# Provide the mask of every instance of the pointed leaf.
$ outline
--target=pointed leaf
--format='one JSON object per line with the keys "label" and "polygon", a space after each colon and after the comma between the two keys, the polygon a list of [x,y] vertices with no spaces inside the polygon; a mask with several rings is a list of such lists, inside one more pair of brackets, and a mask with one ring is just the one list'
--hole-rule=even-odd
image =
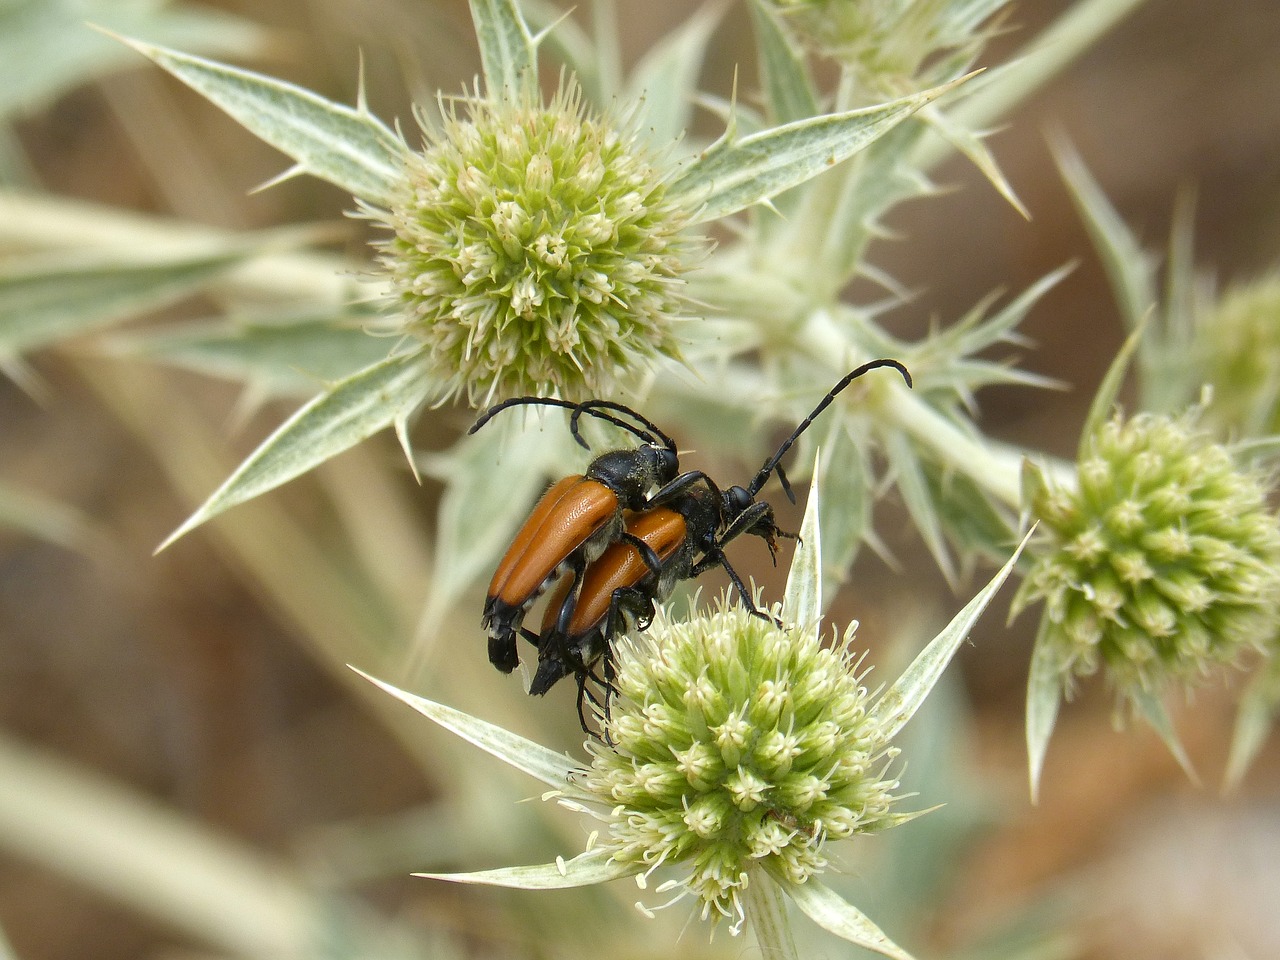
{"label": "pointed leaf", "polygon": [[28,114],[48,107],[57,97],[79,85],[131,65],[133,55],[103,34],[85,29],[86,19],[123,34],[140,35],[207,53],[233,53],[238,56],[260,54],[267,46],[267,28],[223,12],[190,6],[185,9],[153,3],[121,3],[116,0],[6,0],[0,4],[0,118]]}
{"label": "pointed leaf", "polygon": [[504,99],[522,97],[528,92],[537,91],[537,43],[531,34],[515,0],[470,0],[471,13],[479,45],[487,92],[491,97]]}
{"label": "pointed leaf", "polygon": [[610,861],[608,852],[603,849],[584,853],[569,860],[540,865],[513,867],[457,874],[417,873],[414,876],[460,883],[489,885],[523,889],[562,889],[587,886],[635,875],[641,872],[641,866]]}
{"label": "pointed leaf", "polygon": [[785,892],[806,915],[821,927],[849,942],[895,960],[912,960],[911,955],[892,941],[860,911],[812,876],[801,885],[778,880]]}
{"label": "pointed leaf", "polygon": [[667,149],[685,133],[689,125],[697,92],[697,84],[704,60],[707,43],[720,18],[721,8],[704,7],[692,15],[678,28],[652,46],[636,66],[628,83],[629,100],[643,102],[643,122],[641,126],[645,136],[656,149]]}
{"label": "pointed leaf", "polygon": [[1048,637],[1053,627],[1046,613],[1040,624],[1031,659],[1027,691],[1025,732],[1028,754],[1029,788],[1032,803],[1038,802],[1038,792],[1049,741],[1057,718],[1061,700],[1063,679],[1058,661],[1052,652]]}
{"label": "pointed leaf", "polygon": [[395,199],[404,180],[407,147],[396,134],[364,108],[354,108],[328,100],[298,86],[266,76],[169,49],[122,37],[121,39],[230,115],[241,125],[297,162],[297,170],[325,180],[372,204],[387,206]]}
{"label": "pointed leaf", "polygon": [[746,924],[755,936],[761,957],[771,960],[800,960],[790,927],[785,896],[781,887],[764,870],[754,870],[746,887],[744,901],[744,915]]}
{"label": "pointed leaf", "polygon": [[1199,778],[1178,736],[1169,713],[1157,695],[1145,690],[1127,691],[1137,711],[1161,739],[1192,782],[1199,786]]}
{"label": "pointed leaf", "polygon": [[759,0],[752,0],[749,4],[756,39],[762,86],[771,119],[776,123],[787,123],[817,116],[821,110],[805,59],[782,29],[772,6]]}
{"label": "pointed leaf", "polygon": [[884,439],[884,449],[893,469],[895,483],[912,520],[938,566],[949,584],[955,585],[956,573],[945,540],[938,507],[930,490],[921,458],[906,435],[898,431],[888,432]]}
{"label": "pointed leaf", "polygon": [[269,436],[237,469],[218,490],[159,547],[163,549],[190,530],[231,507],[264,493],[302,474],[393,423],[399,417],[421,404],[433,387],[422,369],[421,350],[379,362],[337,383],[305,405]]}
{"label": "pointed leaf", "polygon": [[921,116],[958,151],[971,162],[1006,201],[1025,219],[1030,220],[1030,214],[1014,192],[980,134],[970,128],[958,123],[932,104],[921,109]]}
{"label": "pointed leaf", "polygon": [[892,738],[910,720],[949,663],[961,644],[967,639],[974,624],[1007,578],[1031,536],[1029,531],[1009,559],[986,586],[972,599],[915,659],[878,701],[876,710],[884,724],[885,737]]}
{"label": "pointed leaf", "polygon": [[940,465],[930,459],[922,462],[929,493],[949,539],[968,559],[976,552],[997,560],[1017,531],[1012,513],[969,476],[959,472],[951,465]]}
{"label": "pointed leaf", "polygon": [[820,503],[819,489],[820,461],[819,453],[815,452],[813,472],[806,508],[786,585],[782,607],[782,617],[787,622],[816,630],[823,612],[822,595],[822,551],[819,521]]}
{"label": "pointed leaf", "polygon": [[1247,686],[1240,701],[1224,781],[1224,789],[1234,789],[1239,786],[1253,761],[1261,749],[1273,725],[1278,704],[1276,698],[1280,690],[1280,660],[1272,658],[1262,665]]}
{"label": "pointed leaf", "polygon": [[573,779],[575,774],[581,772],[581,765],[571,762],[567,757],[488,722],[458,710],[410,693],[365,673],[357,668],[350,667],[358,674],[454,734],[569,797],[585,800],[595,799],[576,787]]}
{"label": "pointed leaf", "polygon": [[1143,336],[1145,325],[1144,321],[1130,334],[1112,362],[1092,401],[1081,432],[1079,455],[1085,457],[1086,447],[1096,432],[1111,415],[1131,360]]}
{"label": "pointed leaf", "polygon": [[0,354],[12,355],[45,346],[175,302],[191,294],[229,268],[244,261],[252,252],[245,248],[149,262],[103,261],[68,263],[65,256],[0,271]]}
{"label": "pointed leaf", "polygon": [[1127,325],[1131,331],[1157,306],[1154,277],[1155,268],[1151,257],[1139,244],[1072,147],[1059,137],[1054,146],[1055,158],[1078,211],[1084,221],[1112,284],[1113,291]]}
{"label": "pointed leaf", "polygon": [[[1050,25],[1012,54],[1006,63],[989,71],[990,75],[979,92],[969,97],[952,112],[956,122],[977,129],[987,127],[1007,115],[1019,104],[1023,103],[1086,51],[1122,19],[1143,4],[1144,0],[1076,0]],[[950,144],[940,138],[928,138],[920,143],[910,161],[923,169],[930,170],[950,154]]]}
{"label": "pointed leaf", "polygon": [[874,539],[871,524],[873,503],[871,466],[867,450],[870,445],[851,434],[850,424],[834,421],[823,446],[825,468],[822,480],[826,494],[821,505],[820,522],[823,538],[822,550],[823,566],[823,604],[829,605],[840,585],[845,581],[863,543]]}
{"label": "pointed leaf", "polygon": [[521,0],[520,5],[528,25],[539,37],[539,50],[573,74],[588,101],[601,109],[607,108],[617,95],[617,90],[611,88],[602,75],[605,66],[601,62],[602,58],[588,32],[576,21],[567,17],[565,8],[547,0]]}
{"label": "pointed leaf", "polygon": [[770,198],[825,171],[878,139],[920,108],[968,78],[875,106],[797,121],[737,139],[721,139],[687,167],[671,185],[671,202],[683,206],[702,208],[693,223],[713,221]]}
{"label": "pointed leaf", "polygon": [[265,396],[314,394],[319,384],[344,378],[386,357],[392,343],[386,338],[371,335],[357,326],[357,316],[327,313],[305,318],[293,317],[286,322],[267,320],[183,324],[179,327],[153,328],[138,333],[113,336],[106,345],[111,352],[142,357],[228,380],[250,382],[261,387]]}

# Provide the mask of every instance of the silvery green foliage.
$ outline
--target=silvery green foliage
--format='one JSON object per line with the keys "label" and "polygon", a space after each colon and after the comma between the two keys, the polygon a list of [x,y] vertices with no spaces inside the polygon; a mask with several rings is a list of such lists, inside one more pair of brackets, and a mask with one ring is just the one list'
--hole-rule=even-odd
{"label": "silvery green foliage", "polygon": [[[608,740],[587,742],[588,761],[575,761],[462,712],[375,680],[377,685],[437,723],[551,787],[548,797],[600,823],[599,834],[584,852],[566,861],[461,874],[423,874],[437,879],[538,890],[583,886],[633,876],[644,889],[652,876],[665,907],[689,898],[705,920],[724,921],[734,935],[747,926],[774,957],[797,957],[784,917],[788,900],[818,925],[852,943],[897,960],[911,959],[863,913],[823,883],[829,845],[905,824],[921,813],[898,811],[895,738],[916,712],[1011,571],[1022,546],[889,687],[873,692],[864,685],[864,657],[851,652],[856,622],[839,634],[833,646],[823,642],[821,603],[821,542],[818,485],[814,480],[783,603],[774,608],[782,625],[754,616],[726,599],[711,614],[681,623],[661,614],[647,633],[617,646],[617,698],[607,716],[599,715]],[[752,890],[763,885],[769,891],[763,904]]]}
{"label": "silvery green foliage", "polygon": [[[514,211],[548,207],[523,194],[541,181],[512,152],[512,187],[470,180],[465,190],[427,203],[471,203],[501,221],[494,250],[529,243],[540,271],[521,273],[529,259],[479,256],[479,247],[440,248],[438,284],[429,271],[386,268],[392,283],[370,288],[390,306],[379,326],[408,334],[382,340],[390,354],[365,369],[349,370],[269,438],[178,532],[302,473],[387,425],[407,438],[409,420],[425,405],[461,391],[479,400],[527,390],[581,396],[649,386],[655,416],[675,435],[700,433],[699,410],[735,418],[763,406],[781,423],[802,417],[819,391],[867,356],[894,355],[917,373],[918,390],[871,382],[841,398],[807,439],[829,447],[831,502],[828,581],[836,584],[872,531],[872,505],[883,484],[872,472],[870,450],[878,445],[929,547],[949,575],[956,570],[953,553],[998,555],[1009,542],[1018,505],[1017,454],[987,445],[971,419],[973,393],[992,383],[1036,384],[1036,379],[976,355],[1004,341],[1016,343],[1016,326],[1055,279],[1051,276],[1001,307],[987,301],[922,343],[899,343],[876,323],[877,310],[844,302],[839,293],[859,275],[896,287],[867,257],[881,218],[899,201],[932,191],[926,168],[911,161],[921,145],[945,126],[953,143],[981,138],[933,108],[965,93],[959,83],[981,49],[988,10],[939,10],[945,29],[920,33],[941,52],[916,79],[917,92],[885,101],[841,85],[832,99],[816,88],[805,57],[772,11],[753,5],[762,62],[763,113],[740,103],[724,105],[725,132],[712,145],[679,139],[696,94],[692,69],[715,23],[701,14],[660,43],[628,79],[609,67],[613,51],[604,33],[589,34],[536,4],[532,28],[513,1],[473,4],[485,85],[456,106],[458,123],[493,115],[498,129],[512,111],[537,110],[536,52],[541,43],[562,54],[580,76],[581,95],[552,127],[570,155],[584,157],[575,129],[598,123],[616,159],[601,167],[606,182],[616,167],[653,183],[629,196],[663,198],[658,221],[677,225],[660,251],[631,245],[599,229],[578,230],[571,203],[562,222],[516,217]],[[372,219],[406,224],[403,246],[384,248],[384,263],[401,251],[427,250],[417,223],[436,223],[429,235],[448,239],[440,208],[405,206],[420,154],[362,101],[350,108],[273,78],[134,40],[132,45],[293,159],[287,175],[310,173],[350,190]],[[704,258],[678,228],[738,214],[748,229]],[[536,316],[545,350],[527,352],[517,328]],[[457,459],[447,481],[463,489],[476,485],[476,469]],[[442,557],[441,568],[482,570],[491,556]],[[595,318],[595,334],[575,329],[574,313]],[[446,127],[428,135],[427,150],[444,141],[455,147]],[[458,378],[476,362],[489,372],[473,383]],[[512,305],[508,315],[493,311],[495,289]],[[480,149],[511,151],[515,146],[481,138]],[[649,320],[636,326],[630,309],[642,303]],[[955,42],[962,21],[974,30],[970,40]],[[646,143],[628,145],[628,131],[645,131]],[[696,382],[676,372],[682,362],[698,371]],[[707,446],[713,453],[727,431],[713,431]],[[449,292],[449,276],[475,279]],[[652,159],[625,169],[641,148]],[[405,318],[406,295],[423,306]],[[928,108],[927,124],[907,119]],[[613,324],[624,336],[601,336]]]}
{"label": "silvery green foliage", "polygon": [[[1274,273],[1231,286],[1222,296],[1193,263],[1191,210],[1185,201],[1177,208],[1161,285],[1157,257],[1139,243],[1068,144],[1058,142],[1058,164],[1105,267],[1130,337],[1099,391],[1082,434],[1077,483],[1065,485],[1048,481],[1031,463],[1024,472],[1029,510],[1042,517],[1060,548],[1049,553],[1033,547],[1034,565],[1015,602],[1015,611],[1036,597],[1047,600],[1032,662],[1027,704],[1027,734],[1034,795],[1062,693],[1070,692],[1076,676],[1100,669],[1121,700],[1151,724],[1189,773],[1195,776],[1162,702],[1162,692],[1195,684],[1220,663],[1254,670],[1241,701],[1225,780],[1240,781],[1280,706],[1275,664],[1280,648],[1280,533],[1271,507],[1275,468],[1265,464],[1280,447],[1275,414],[1280,387],[1276,378],[1280,285]],[[1131,356],[1135,362],[1141,406],[1146,412],[1123,418],[1112,409]]]}

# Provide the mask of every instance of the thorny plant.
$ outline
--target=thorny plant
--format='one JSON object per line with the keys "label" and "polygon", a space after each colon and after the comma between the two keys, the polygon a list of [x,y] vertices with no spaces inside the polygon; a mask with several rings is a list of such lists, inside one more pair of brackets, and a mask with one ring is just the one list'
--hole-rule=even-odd
{"label": "thorny plant", "polygon": [[[1036,520],[1014,609],[1043,605],[1028,689],[1027,733],[1033,794],[1060,704],[1081,678],[1100,671],[1115,693],[1119,719],[1136,710],[1185,762],[1162,701],[1227,665],[1257,669],[1233,749],[1231,778],[1240,777],[1276,705],[1276,634],[1280,621],[1280,534],[1268,502],[1277,418],[1277,281],[1267,277],[1218,297],[1193,275],[1186,230],[1176,234],[1161,303],[1150,262],[1066,147],[1058,148],[1064,172],[1112,276],[1132,334],[1094,402],[1073,464],[989,441],[974,418],[973,394],[989,384],[1043,385],[1036,376],[988,358],[1064,272],[1052,273],[996,310],[988,301],[915,343],[894,338],[878,320],[885,305],[848,303],[841,295],[857,277],[900,291],[868,255],[886,214],[904,200],[931,194],[930,169],[951,150],[964,154],[1017,209],[1022,209],[984,141],[984,128],[1139,1],[1086,0],[1007,63],[975,76],[988,37],[1007,26],[1004,0],[748,0],[757,45],[760,95],[715,104],[725,131],[711,144],[687,136],[701,55],[717,23],[700,10],[622,79],[608,0],[593,4],[594,36],[545,3],[471,0],[484,74],[471,90],[419,106],[413,132],[377,119],[363,100],[351,109],[272,78],[136,40],[127,42],[295,161],[284,175],[313,174],[352,192],[360,215],[380,230],[362,301],[341,318],[297,318],[211,335],[137,334],[117,347],[184,362],[223,360],[247,379],[287,343],[293,352],[274,368],[322,372],[331,384],[273,433],[165,543],[392,425],[410,457],[410,423],[452,400],[478,405],[528,392],[570,400],[622,397],[712,450],[737,455],[718,423],[793,419],[813,402],[814,389],[871,356],[894,356],[913,372],[915,392],[884,379],[844,394],[806,446],[823,447],[823,502],[789,587],[782,634],[725,609],[682,625],[664,616],[646,636],[620,646],[620,688],[629,707],[609,720],[618,750],[595,747],[590,772],[521,745],[523,762],[574,804],[602,804],[609,835],[593,852],[535,876],[539,886],[686,865],[679,889],[736,926],[754,911],[769,943],[779,915],[765,875],[848,937],[891,955],[903,955],[872,926],[829,899],[815,879],[825,841],[896,822],[888,739],[911,712],[891,703],[904,681],[869,700],[846,637],[827,651],[816,642],[822,602],[869,540],[875,494],[894,488],[947,577],[976,558],[1007,558],[1026,520]],[[542,483],[575,459],[558,412],[464,440],[430,466],[447,487],[425,624],[467,596]],[[136,284],[186,291],[258,251],[235,248],[138,268]],[[802,744],[795,711],[810,677],[835,695],[826,753]],[[119,296],[109,317],[86,311],[79,327],[10,326],[3,346],[10,357],[120,315]],[[788,723],[719,702],[751,694],[755,683],[783,683]],[[732,677],[715,658],[725,642],[752,653],[768,676]],[[1136,357],[1139,409],[1117,409],[1119,383]],[[539,55],[559,57],[559,81],[545,92]],[[494,748],[480,721],[455,719],[474,738]],[[815,86],[815,61],[838,80],[828,91]],[[744,768],[745,736],[765,764]],[[710,702],[729,710],[718,725],[705,724]],[[396,692],[439,720],[448,711]],[[659,673],[688,673],[687,695]],[[819,526],[827,563],[815,563]],[[706,234],[725,219],[717,246]]]}

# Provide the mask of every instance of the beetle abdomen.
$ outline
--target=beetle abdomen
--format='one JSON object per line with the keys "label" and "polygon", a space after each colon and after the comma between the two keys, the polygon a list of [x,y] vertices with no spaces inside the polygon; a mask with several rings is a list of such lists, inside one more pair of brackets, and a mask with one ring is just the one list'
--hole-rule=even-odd
{"label": "beetle abdomen", "polygon": [[557,578],[576,565],[579,569],[600,554],[608,543],[621,532],[622,520],[615,492],[598,482],[581,476],[569,476],[557,482],[541,497],[500,563],[490,584],[481,623],[488,630],[490,662],[504,672],[510,672],[517,665],[516,635],[528,607]]}

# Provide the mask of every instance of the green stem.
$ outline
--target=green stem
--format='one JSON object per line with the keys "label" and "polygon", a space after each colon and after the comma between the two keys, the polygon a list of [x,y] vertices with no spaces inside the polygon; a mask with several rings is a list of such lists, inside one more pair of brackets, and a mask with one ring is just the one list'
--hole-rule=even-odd
{"label": "green stem", "polygon": [[[965,430],[928,401],[927,397],[892,379],[883,386],[887,398],[880,406],[880,424],[903,431],[923,449],[968,478],[1000,502],[1016,511],[1022,508],[1021,483],[1022,461],[1029,456],[1034,457],[1052,482],[1066,489],[1076,487],[1075,466],[1057,458],[990,440],[979,432]],[[803,349],[811,356],[842,368],[872,358],[849,341],[825,311],[814,311],[801,335],[804,339]]]}

